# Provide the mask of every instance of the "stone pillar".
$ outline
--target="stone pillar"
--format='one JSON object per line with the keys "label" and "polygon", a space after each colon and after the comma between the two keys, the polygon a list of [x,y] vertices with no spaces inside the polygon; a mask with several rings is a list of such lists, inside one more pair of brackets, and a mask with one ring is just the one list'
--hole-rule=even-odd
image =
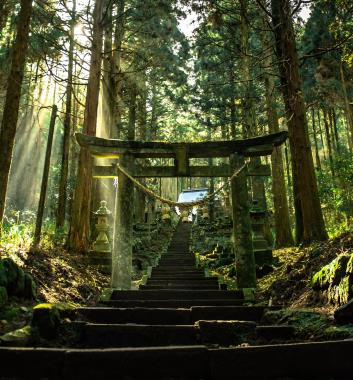
{"label": "stone pillar", "polygon": [[[252,239],[252,232],[249,205],[247,179],[247,174],[245,169],[244,171],[231,181],[232,217],[233,215],[233,232],[235,256],[236,275],[237,281],[237,287],[240,289],[252,289],[256,288],[256,272]],[[241,167],[244,163],[244,157],[243,157],[235,153],[230,156],[230,165],[233,172]]]}
{"label": "stone pillar", "polygon": [[[112,274],[111,285],[113,289],[127,290],[131,289],[132,261],[133,220],[134,194],[134,186],[131,180],[130,180],[120,172],[118,174],[118,189],[116,194],[115,213],[114,234],[112,256]],[[134,157],[129,154],[121,155],[119,162],[130,174],[133,170],[134,164]]]}

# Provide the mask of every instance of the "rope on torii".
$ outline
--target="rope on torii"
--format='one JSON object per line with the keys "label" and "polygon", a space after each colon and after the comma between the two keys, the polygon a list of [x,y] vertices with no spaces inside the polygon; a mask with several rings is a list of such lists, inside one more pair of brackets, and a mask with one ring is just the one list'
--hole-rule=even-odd
{"label": "rope on torii", "polygon": [[116,164],[117,169],[125,176],[129,179],[142,191],[147,195],[160,201],[161,203],[166,204],[172,207],[177,207],[181,209],[189,209],[193,207],[202,205],[208,202],[212,198],[220,192],[226,187],[227,183],[229,183],[244,171],[249,166],[250,160],[243,164],[240,168],[236,170],[228,180],[222,186],[212,193],[203,198],[203,199],[191,202],[176,202],[169,199],[163,197],[154,192],[137,180],[129,173],[128,173],[126,169],[119,164]]}

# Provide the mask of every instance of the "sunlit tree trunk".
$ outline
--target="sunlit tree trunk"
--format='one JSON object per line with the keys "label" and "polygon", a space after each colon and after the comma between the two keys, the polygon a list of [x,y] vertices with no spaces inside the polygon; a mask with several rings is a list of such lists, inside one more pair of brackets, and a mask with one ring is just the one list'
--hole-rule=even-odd
{"label": "sunlit tree trunk", "polygon": [[271,0],[272,10],[273,24],[280,70],[283,96],[286,110],[292,161],[294,194],[295,201],[297,241],[307,243],[317,240],[326,240],[327,236],[321,208],[308,133],[305,104],[304,103],[303,92],[299,70],[299,63],[293,26],[291,6],[289,0]]}
{"label": "sunlit tree trunk", "polygon": [[343,67],[343,64],[341,60],[340,65],[340,74],[343,93],[344,98],[345,110],[346,118],[348,126],[348,128],[350,132],[350,136],[348,137],[348,141],[349,147],[352,152],[353,148],[353,115],[351,106],[350,102],[348,98],[347,85]]}
{"label": "sunlit tree trunk", "polygon": [[5,26],[7,17],[9,12],[8,7],[8,0],[0,0],[0,35],[2,34],[2,30],[4,27]]}
{"label": "sunlit tree trunk", "polygon": [[[288,203],[285,179],[284,166],[283,162],[282,147],[275,147],[271,156],[272,176],[272,187],[274,207],[274,213],[276,237],[275,243],[277,248],[292,246],[294,242],[291,229],[290,217]],[[280,132],[275,98],[275,85],[274,76],[266,72],[264,73],[266,96],[266,107],[269,129],[271,133]],[[266,70],[270,70],[273,65],[271,54],[270,41],[264,36],[263,43],[265,54],[264,59]]]}
{"label": "sunlit tree trunk", "polygon": [[3,220],[5,206],[6,194],[10,169],[18,119],[21,91],[26,57],[28,48],[30,23],[32,12],[32,0],[21,0],[21,6],[18,21],[17,33],[12,52],[12,57],[10,73],[8,80],[5,103],[4,107],[0,133],[0,145],[1,149],[0,160],[0,227]]}
{"label": "sunlit tree trunk", "polygon": [[121,66],[121,56],[122,44],[125,32],[125,0],[117,0],[117,12],[113,51],[113,60],[111,68],[111,86],[112,96],[111,111],[113,119],[112,122],[112,129],[113,127],[112,136],[114,138],[120,138],[121,122],[123,103],[122,98],[123,82],[123,78]]}
{"label": "sunlit tree trunk", "polygon": [[59,229],[63,227],[65,222],[66,208],[69,162],[69,158],[71,134],[72,107],[73,85],[73,71],[74,49],[74,45],[75,31],[74,33],[76,14],[76,1],[74,0],[72,6],[71,18],[69,52],[68,72],[66,92],[66,106],[64,122],[63,124],[64,132],[62,144],[62,154],[58,201],[56,224],[56,228]]}
{"label": "sunlit tree trunk", "polygon": [[49,127],[48,139],[47,144],[41,185],[40,195],[37,212],[36,224],[33,243],[35,247],[39,244],[41,236],[41,232],[44,213],[45,207],[45,203],[49,178],[50,162],[51,157],[53,140],[55,123],[56,122],[57,112],[58,109],[56,105],[53,105],[51,116],[51,119]]}
{"label": "sunlit tree trunk", "polygon": [[[147,96],[146,79],[144,74],[144,76],[140,90],[140,95],[138,99],[137,106],[138,113],[137,118],[137,122],[138,126],[139,136],[138,135],[139,140],[146,141],[147,131],[147,112],[146,108],[147,104]],[[144,193],[135,187],[136,198],[136,202],[135,213],[136,222],[144,222],[145,220],[146,197]],[[145,180],[141,178],[140,182],[145,184]]]}
{"label": "sunlit tree trunk", "polygon": [[335,176],[333,160],[333,155],[332,142],[327,113],[327,109],[323,108],[324,122],[326,139],[327,143],[329,157],[330,169],[333,176],[334,177]]}
{"label": "sunlit tree trunk", "polygon": [[317,136],[316,123],[315,116],[315,112],[314,108],[312,108],[311,113],[312,125],[314,141],[315,148],[316,166],[318,170],[321,170],[321,162],[319,154],[318,141]]}
{"label": "sunlit tree trunk", "polygon": [[[93,159],[87,149],[80,148],[77,177],[72,208],[71,223],[68,243],[70,248],[79,251],[88,251],[90,231],[90,219],[92,186],[92,169]],[[97,113],[101,74],[103,35],[102,15],[105,0],[96,0],[93,17],[93,29],[90,70],[87,89],[83,130],[85,134],[93,136],[96,135]]]}

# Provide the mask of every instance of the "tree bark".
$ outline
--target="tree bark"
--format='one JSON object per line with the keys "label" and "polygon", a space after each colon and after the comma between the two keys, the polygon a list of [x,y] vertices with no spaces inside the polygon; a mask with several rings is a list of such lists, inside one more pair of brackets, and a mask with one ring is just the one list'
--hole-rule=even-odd
{"label": "tree bark", "polygon": [[123,78],[121,67],[121,56],[122,42],[124,37],[125,31],[125,0],[117,0],[117,20],[115,30],[114,46],[112,68],[112,80],[111,78],[112,99],[111,110],[113,118],[112,123],[112,138],[120,138],[121,127],[122,107],[123,107],[122,102]]}
{"label": "tree bark", "polygon": [[312,125],[314,140],[315,148],[316,166],[318,170],[321,170],[321,160],[320,160],[318,144],[316,127],[315,114],[314,108],[312,108],[311,116],[312,120]]}
{"label": "tree bark", "polygon": [[[88,150],[84,148],[80,148],[78,170],[73,202],[69,238],[69,247],[74,250],[79,251],[87,251],[89,246],[90,226],[90,219],[92,187],[92,170],[93,160]],[[83,128],[83,132],[94,137],[96,135],[97,113],[101,74],[103,35],[102,17],[105,0],[96,0],[93,17],[93,31],[91,53],[91,62],[87,90]]]}
{"label": "tree bark", "polygon": [[340,63],[340,74],[343,93],[345,108],[346,119],[350,133],[350,137],[348,138],[348,142],[350,150],[351,152],[353,149],[353,118],[352,109],[348,98],[347,85],[344,72],[342,60]]}
{"label": "tree bark", "polygon": [[271,0],[273,24],[281,78],[283,96],[286,110],[292,161],[295,204],[295,209],[297,216],[297,242],[309,243],[316,240],[320,241],[328,239],[326,231],[322,212],[321,208],[308,133],[307,121],[301,80],[299,72],[299,63],[292,18],[292,10],[289,0]]}
{"label": "tree bark", "polygon": [[[274,207],[274,213],[276,237],[275,244],[277,248],[292,246],[294,242],[291,230],[291,226],[286,188],[284,168],[282,151],[282,147],[275,147],[271,156],[272,178],[272,188]],[[266,96],[266,107],[269,130],[272,134],[280,131],[275,100],[275,85],[274,76],[268,73],[264,73]],[[264,57],[265,65],[268,69],[273,66],[272,58],[270,54],[270,41],[265,37],[263,42],[267,57]]]}
{"label": "tree bark", "polygon": [[325,131],[327,144],[329,157],[329,161],[331,173],[334,178],[335,175],[333,159],[333,156],[332,143],[329,125],[326,109],[323,109],[324,121]]}
{"label": "tree bark", "polygon": [[72,106],[73,82],[73,71],[74,49],[74,33],[76,14],[76,0],[73,0],[71,20],[70,33],[68,73],[66,92],[66,106],[64,123],[63,124],[64,132],[62,144],[62,154],[58,201],[56,224],[56,228],[59,229],[63,227],[65,222],[66,209],[67,189],[69,166],[69,158],[71,134]]}
{"label": "tree bark", "polygon": [[0,0],[0,35],[2,34],[2,30],[4,27],[6,23],[6,20],[8,16],[9,11],[8,6],[8,0]]}
{"label": "tree bark", "polygon": [[22,83],[23,79],[25,63],[28,48],[30,23],[32,12],[32,0],[21,0],[21,6],[18,21],[17,33],[12,52],[12,59],[10,73],[8,79],[5,103],[4,107],[0,133],[0,144],[1,148],[0,163],[0,227],[2,224],[5,207],[6,195],[11,164],[18,119]]}
{"label": "tree bark", "polygon": [[43,173],[41,187],[40,196],[37,213],[36,224],[34,236],[34,248],[39,244],[41,235],[42,224],[44,212],[45,202],[49,177],[50,163],[52,148],[54,132],[55,125],[57,114],[58,109],[56,105],[53,105],[52,110],[47,145]]}

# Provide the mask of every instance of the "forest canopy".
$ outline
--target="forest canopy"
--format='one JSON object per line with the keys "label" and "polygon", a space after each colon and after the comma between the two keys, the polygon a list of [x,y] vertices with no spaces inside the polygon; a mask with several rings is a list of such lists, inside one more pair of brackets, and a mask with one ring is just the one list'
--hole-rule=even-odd
{"label": "forest canopy", "polygon": [[[158,0],[0,0],[0,216],[2,243],[18,237],[39,243],[41,232],[64,239],[70,249],[84,252],[91,244],[91,216],[104,198],[114,209],[115,183],[113,179],[92,179],[92,171],[97,162],[76,143],[75,133],[125,140],[180,142],[212,141],[243,139],[288,130],[289,138],[284,146],[276,148],[271,157],[262,158],[262,163],[272,165],[272,177],[252,180],[251,191],[272,212],[276,246],[280,247],[326,239],[352,228],[353,166],[352,160],[353,140],[353,7],[348,0],[318,0],[314,1],[284,0],[188,0],[172,1]],[[225,178],[178,180],[178,189],[207,186],[213,189],[222,186]],[[168,192],[170,197],[177,197],[169,180],[146,179],[144,184],[159,193]],[[142,219],[148,199],[141,193],[134,197],[135,222]],[[218,159],[199,159],[198,164],[211,166],[224,162]],[[167,159],[151,159],[148,164],[168,164]],[[222,193],[225,205],[229,196],[229,189]]]}

